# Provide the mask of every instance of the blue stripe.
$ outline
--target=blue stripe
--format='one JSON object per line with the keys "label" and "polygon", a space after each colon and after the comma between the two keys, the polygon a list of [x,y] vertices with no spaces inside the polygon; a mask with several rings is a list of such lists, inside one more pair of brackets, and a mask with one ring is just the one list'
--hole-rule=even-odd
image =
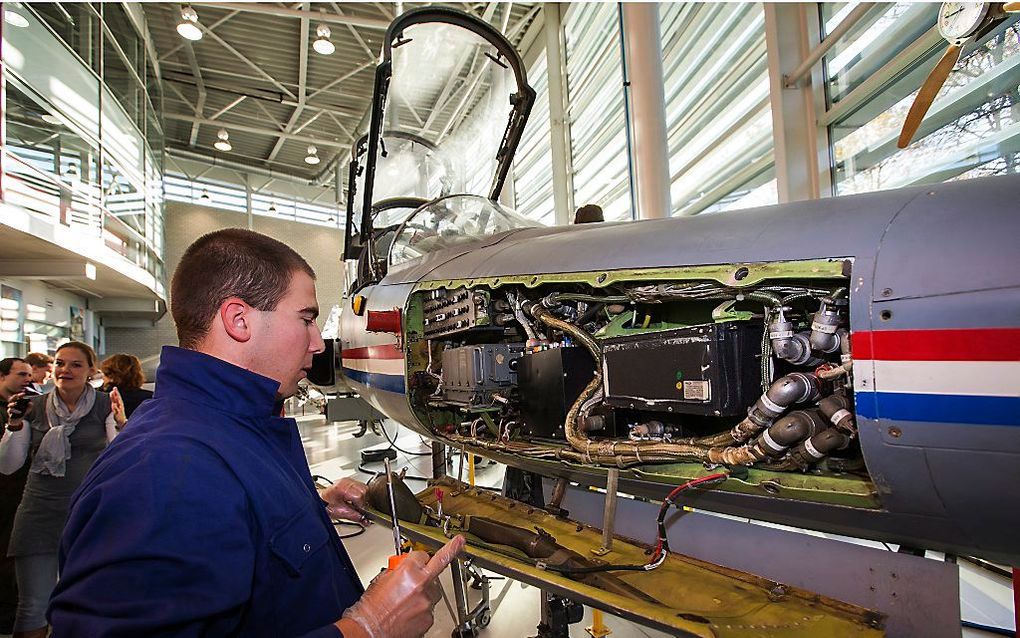
{"label": "blue stripe", "polygon": [[1020,397],[951,395],[900,393],[878,393],[856,392],[856,410],[858,415],[865,418],[923,422],[1020,426]]}
{"label": "blue stripe", "polygon": [[401,394],[405,394],[405,380],[403,376],[397,375],[390,375],[364,372],[345,367],[342,368],[344,376],[345,376],[358,383],[374,389]]}

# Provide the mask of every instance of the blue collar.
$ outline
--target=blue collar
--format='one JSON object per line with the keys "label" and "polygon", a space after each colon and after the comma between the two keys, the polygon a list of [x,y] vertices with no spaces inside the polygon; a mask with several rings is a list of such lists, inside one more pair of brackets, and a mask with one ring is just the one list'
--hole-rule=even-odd
{"label": "blue collar", "polygon": [[248,417],[269,417],[278,416],[277,392],[280,386],[279,382],[229,363],[219,358],[196,351],[170,346],[163,346],[161,354],[161,360],[157,370],[155,398],[175,398],[202,405],[221,411]]}

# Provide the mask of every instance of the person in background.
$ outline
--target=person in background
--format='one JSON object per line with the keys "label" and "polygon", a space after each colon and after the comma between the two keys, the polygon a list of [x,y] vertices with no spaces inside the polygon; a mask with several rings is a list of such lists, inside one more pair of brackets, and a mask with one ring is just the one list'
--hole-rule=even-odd
{"label": "person in background", "polygon": [[[14,560],[6,556],[15,513],[21,500],[29,468],[25,467],[10,476],[0,474],[0,634],[11,634],[13,629],[18,598]],[[6,405],[14,395],[22,392],[31,385],[32,367],[21,358],[6,358],[0,361],[0,397],[3,407],[0,411],[0,428],[5,428],[7,421]]]}
{"label": "person in background", "polygon": [[146,380],[143,373],[140,360],[133,355],[121,353],[110,356],[101,363],[100,368],[105,378],[105,382],[101,389],[107,392],[117,389],[124,403],[125,411],[128,419],[142,402],[153,397],[153,391],[141,389]]}
{"label": "person in background", "polygon": [[51,374],[53,370],[53,358],[44,353],[33,352],[28,354],[24,359],[31,367],[32,371],[32,386],[35,391],[40,394],[45,393],[53,389],[54,383]]}
{"label": "person in background", "polygon": [[599,205],[593,204],[588,204],[578,208],[575,213],[574,224],[593,223],[604,222],[604,217],[603,209]]}
{"label": "person in background", "polygon": [[55,391],[32,397],[25,407],[18,404],[24,392],[13,393],[8,400],[6,429],[0,442],[0,473],[11,475],[28,466],[28,477],[21,502],[16,512],[7,555],[14,558],[19,595],[14,631],[17,638],[45,638],[47,631],[45,612],[50,595],[57,581],[57,564],[59,541],[67,516],[72,495],[95,460],[126,421],[122,402],[115,396],[96,390],[86,383],[96,368],[96,355],[88,344],[73,341],[61,345],[56,352],[54,375]]}
{"label": "person in background", "polygon": [[130,425],[97,461],[75,496],[61,543],[61,577],[50,602],[49,617],[55,638],[143,636],[183,638],[196,637],[417,638],[429,629],[441,591],[437,578],[464,545],[464,537],[455,537],[432,557],[414,550],[364,588],[330,518],[361,517],[367,486],[345,477],[320,494],[314,486],[295,420],[279,416],[283,399],[293,395],[311,368],[313,356],[325,348],[317,323],[318,308],[313,269],[293,249],[267,236],[234,227],[202,236],[185,251],[171,281],[171,311],[181,347],[163,347],[155,395],[134,412]]}

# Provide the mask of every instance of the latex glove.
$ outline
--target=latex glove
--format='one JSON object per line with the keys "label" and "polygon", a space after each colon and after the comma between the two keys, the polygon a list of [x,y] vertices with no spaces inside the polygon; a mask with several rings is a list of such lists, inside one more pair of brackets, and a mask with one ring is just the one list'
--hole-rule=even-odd
{"label": "latex glove", "polygon": [[464,536],[455,536],[430,559],[427,553],[419,551],[410,552],[395,569],[385,571],[375,578],[358,601],[344,612],[344,619],[338,624],[342,631],[344,621],[354,621],[368,638],[420,638],[433,624],[433,609],[441,597],[441,588],[438,578],[461,550],[466,542]]}
{"label": "latex glove", "polygon": [[332,518],[367,523],[368,519],[361,513],[366,506],[367,485],[359,481],[349,478],[342,478],[321,493],[321,497],[327,504],[327,511]]}
{"label": "latex glove", "polygon": [[20,392],[11,396],[7,406],[8,422],[6,428],[13,432],[21,430],[24,425],[23,419],[27,417],[32,412],[33,406],[29,403],[23,414],[16,406],[18,401],[24,397],[25,392]]}

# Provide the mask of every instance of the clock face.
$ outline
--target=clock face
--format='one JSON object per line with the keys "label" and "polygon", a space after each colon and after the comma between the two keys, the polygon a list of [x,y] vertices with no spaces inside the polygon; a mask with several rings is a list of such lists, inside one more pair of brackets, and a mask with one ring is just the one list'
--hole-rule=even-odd
{"label": "clock face", "polygon": [[972,35],[978,28],[984,20],[989,10],[989,2],[944,2],[941,6],[937,23],[940,34],[947,40],[952,42],[964,39]]}

